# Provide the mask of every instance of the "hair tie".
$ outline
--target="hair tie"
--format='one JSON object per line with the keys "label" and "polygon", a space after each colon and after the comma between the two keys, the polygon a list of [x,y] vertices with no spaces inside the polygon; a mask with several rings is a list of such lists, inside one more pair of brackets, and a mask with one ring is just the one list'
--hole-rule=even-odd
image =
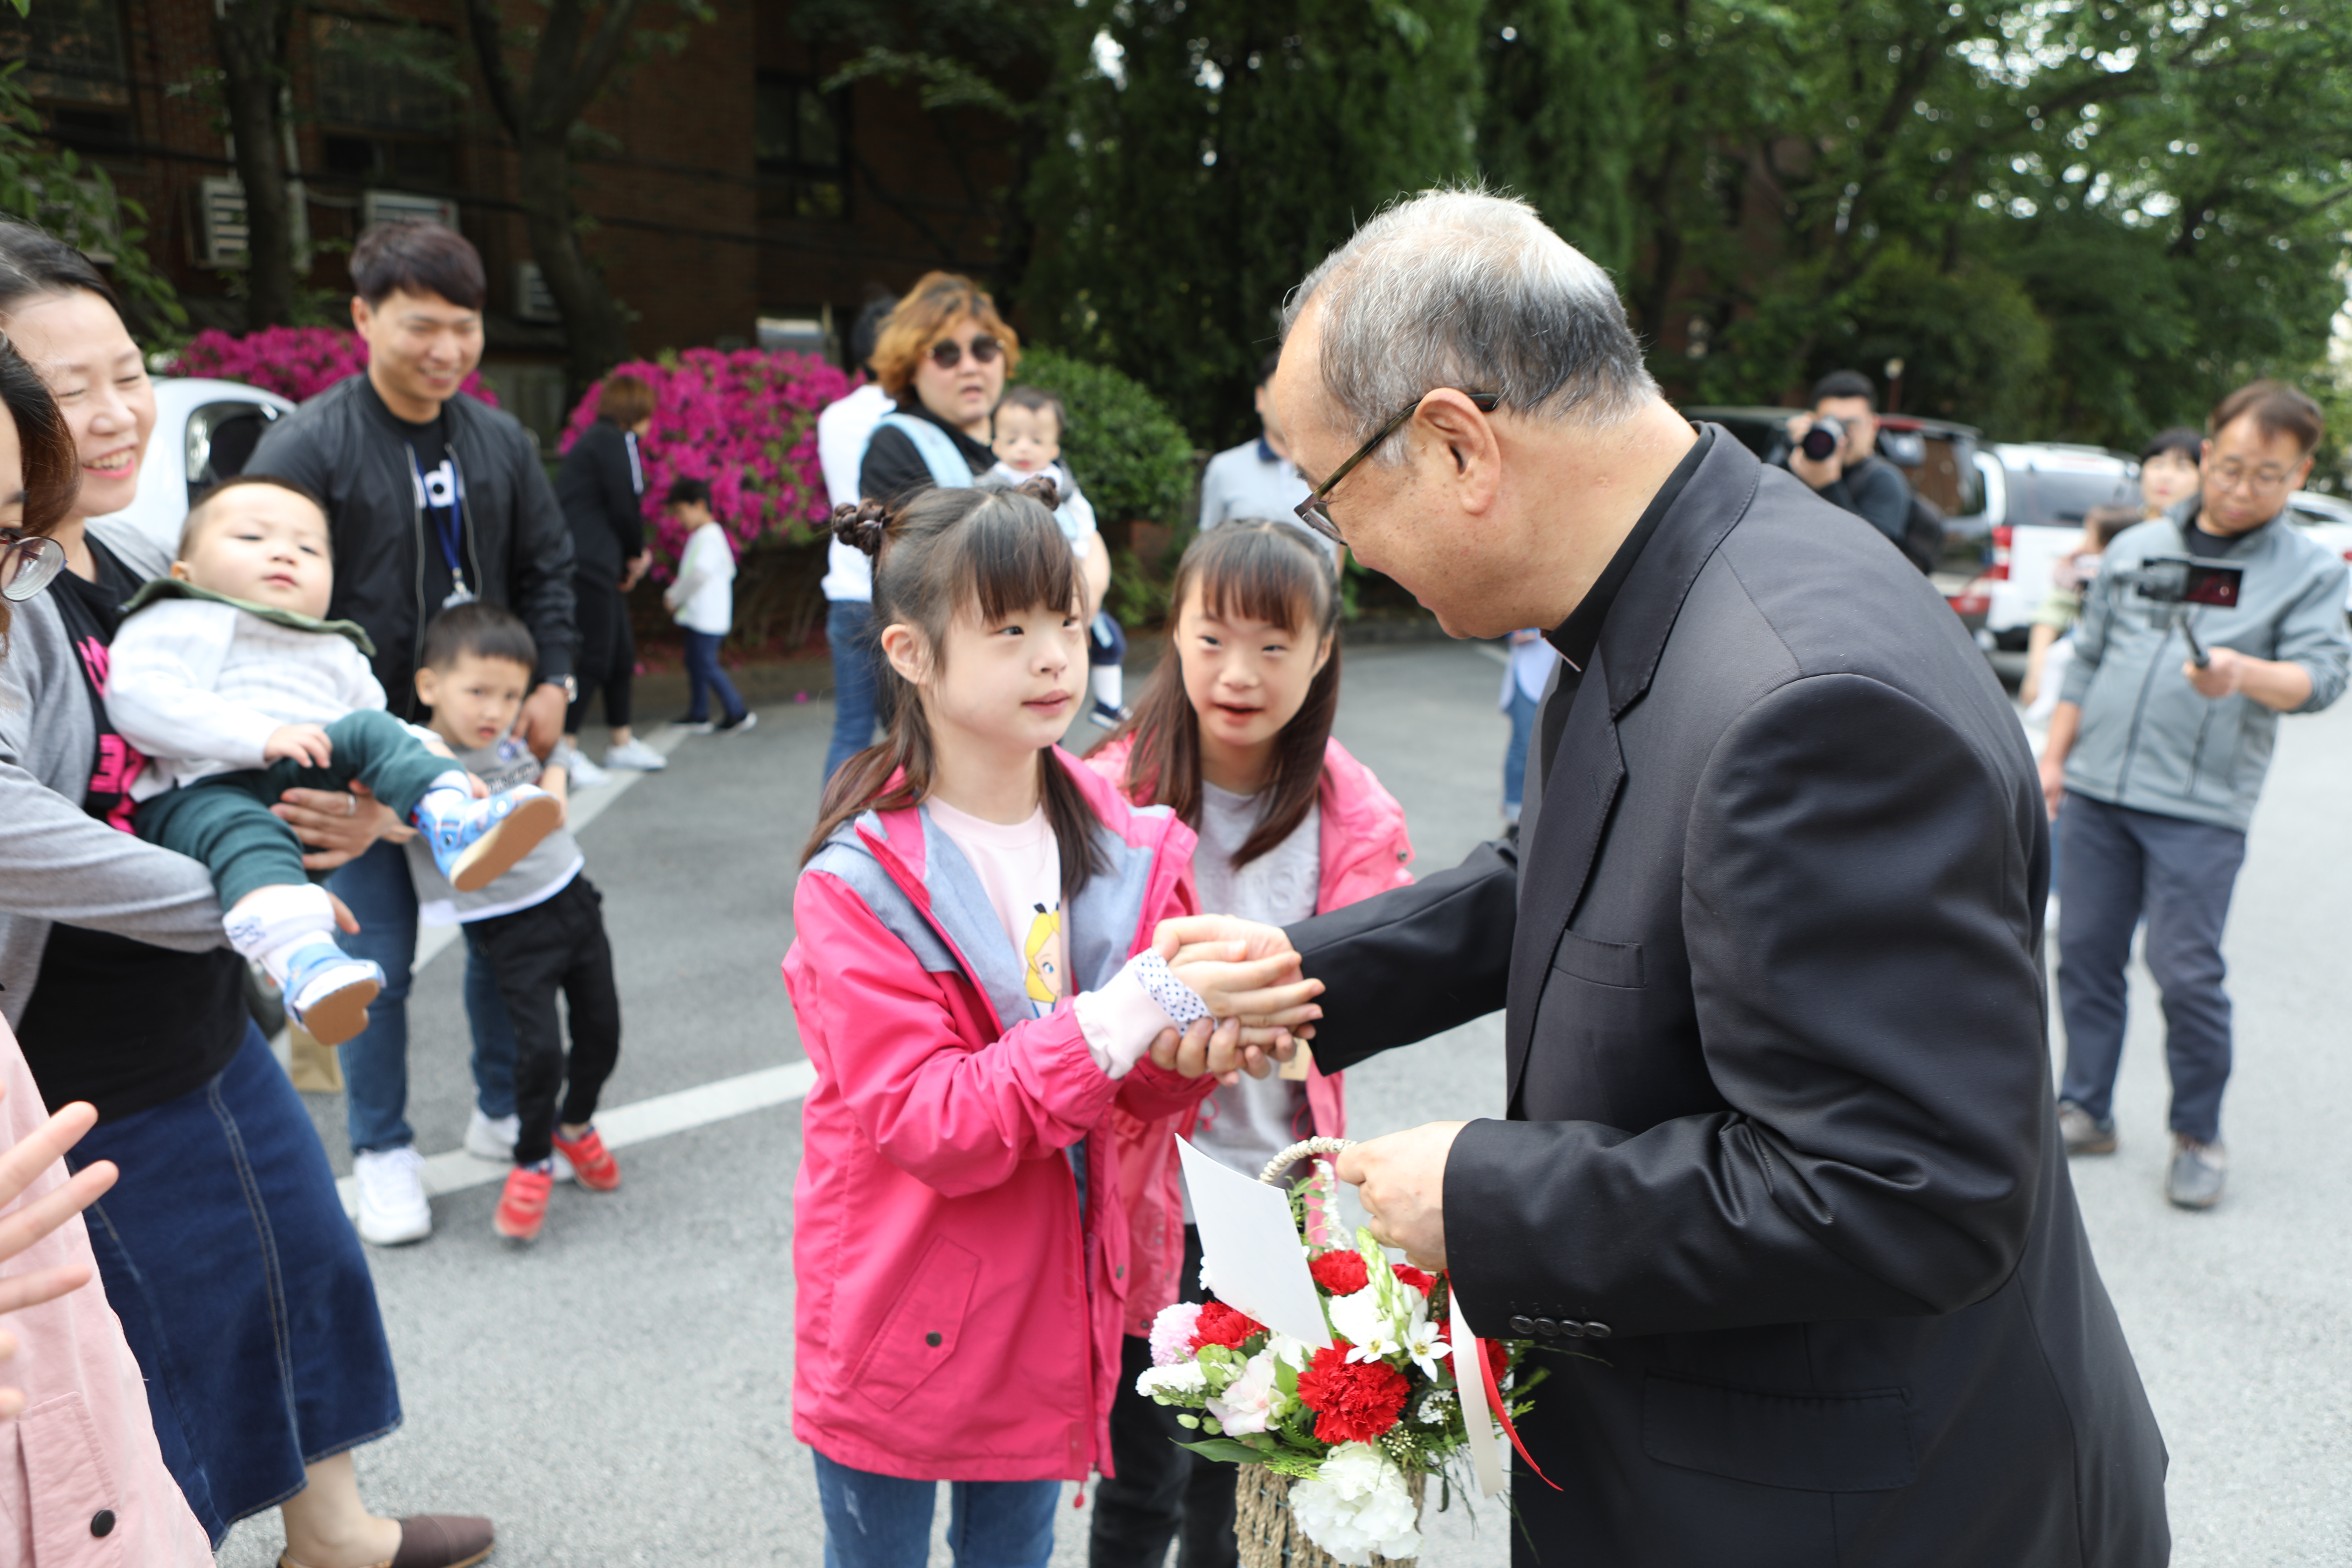
{"label": "hair tie", "polygon": [[892,510],[881,502],[868,499],[838,507],[834,511],[831,526],[835,538],[871,558],[878,557],[894,515]]}
{"label": "hair tie", "polygon": [[1015,487],[1015,492],[1039,501],[1049,512],[1057,510],[1060,503],[1058,484],[1050,474],[1041,473],[1030,478]]}

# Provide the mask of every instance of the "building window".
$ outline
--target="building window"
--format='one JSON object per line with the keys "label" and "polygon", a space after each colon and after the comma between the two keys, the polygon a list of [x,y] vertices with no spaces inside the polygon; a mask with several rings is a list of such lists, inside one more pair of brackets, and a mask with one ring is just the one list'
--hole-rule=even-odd
{"label": "building window", "polygon": [[457,46],[453,35],[432,27],[314,13],[309,19],[314,57],[316,105],[324,173],[362,184],[446,189],[457,184]]}
{"label": "building window", "polygon": [[25,61],[20,84],[40,107],[50,135],[61,142],[101,148],[132,141],[131,102],[124,32],[118,0],[47,0],[32,7],[29,17],[17,17],[13,6],[0,7],[0,58]]}
{"label": "building window", "polygon": [[761,217],[839,219],[848,216],[845,104],[841,94],[823,95],[813,79],[763,73],[758,79],[753,142],[761,184]]}

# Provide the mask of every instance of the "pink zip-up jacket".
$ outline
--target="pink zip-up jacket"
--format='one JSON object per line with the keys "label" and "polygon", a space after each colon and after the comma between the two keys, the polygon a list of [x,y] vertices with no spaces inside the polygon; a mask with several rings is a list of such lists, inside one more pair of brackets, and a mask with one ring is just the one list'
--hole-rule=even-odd
{"label": "pink zip-up jacket", "polygon": [[[1408,868],[1413,857],[1402,806],[1368,769],[1333,738],[1328,742],[1318,802],[1319,872],[1317,913],[1326,913],[1413,880]],[[1199,1111],[1198,1102],[1156,1127],[1129,1129],[1118,1145],[1130,1162],[1125,1178],[1127,1191],[1138,1194],[1132,1246],[1137,1279],[1128,1297],[1128,1333],[1148,1335],[1153,1316],[1180,1295],[1182,1249],[1182,1198],[1174,1137],[1192,1134]],[[1314,1136],[1345,1136],[1343,1074],[1325,1075],[1310,1065],[1305,1083]],[[1127,794],[1132,734],[1121,737],[1089,755],[1086,764]]]}
{"label": "pink zip-up jacket", "polygon": [[[799,877],[794,895],[795,940],[782,964],[804,1048],[819,1077],[803,1108],[803,1153],[795,1188],[794,1436],[841,1465],[905,1479],[961,1480],[1084,1479],[1092,1468],[1112,1473],[1108,1430],[1132,1273],[1122,1138],[1189,1112],[1215,1085],[1158,1069],[1146,1058],[1116,1080],[1096,1063],[1068,1001],[1033,1021],[1022,966],[970,865],[919,807],[862,816],[837,830]],[[1075,992],[1098,990],[1150,942],[1160,920],[1193,912],[1191,830],[1164,808],[1138,808],[1066,752],[1055,752],[1102,819],[1097,837],[1112,864],[1065,906],[1064,932]],[[1068,1148],[1084,1138],[1091,1226],[1085,1226]]]}
{"label": "pink zip-up jacket", "polygon": [[[142,1376],[101,1288],[84,1220],[79,1215],[5,1262],[10,1276],[77,1263],[91,1268],[91,1281],[61,1298],[0,1316],[0,1329],[16,1337],[16,1355],[0,1362],[0,1385],[21,1389],[26,1403],[17,1418],[0,1422],[0,1568],[208,1568],[214,1560],[208,1539],[164,1464],[152,1424]],[[0,1147],[13,1147],[47,1120],[42,1099],[13,1035],[0,1023],[0,1079],[7,1092],[0,1106]],[[67,1184],[69,1176],[62,1161],[51,1163],[3,1213],[15,1214]]]}

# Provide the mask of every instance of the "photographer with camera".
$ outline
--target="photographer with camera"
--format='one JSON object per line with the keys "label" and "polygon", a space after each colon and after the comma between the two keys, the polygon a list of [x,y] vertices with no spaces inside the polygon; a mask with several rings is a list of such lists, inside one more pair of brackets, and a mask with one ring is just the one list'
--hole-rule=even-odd
{"label": "photographer with camera", "polygon": [[2042,788],[2058,827],[2060,1000],[2068,1041],[2059,1117],[2069,1153],[2112,1153],[2118,1142],[2110,1107],[2126,1025],[2126,972],[2136,926],[2147,921],[2146,962],[2164,997],[2174,1140],[2166,1193],[2177,1206],[2206,1209],[2220,1200],[2226,1169],[2218,1113],[2232,1060],[2231,1012],[2219,942],[2281,712],[2318,712],[2344,691],[2352,648],[2345,626],[2346,563],[2284,521],[2288,496],[2304,483],[2324,430],[2321,409],[2299,390],[2261,381],[2235,391],[2212,411],[2201,453],[2202,497],[2172,514],[2127,529],[2109,545],[2096,585],[2086,591],[2070,665],[2041,763]]}
{"label": "photographer with camera", "polygon": [[1867,375],[1844,369],[1822,377],[1812,389],[1813,412],[1790,418],[1784,440],[1770,460],[1786,468],[1831,503],[1865,519],[1899,547],[1905,547],[1913,499],[1907,481],[1895,465],[1874,455],[1878,428],[1874,388]]}

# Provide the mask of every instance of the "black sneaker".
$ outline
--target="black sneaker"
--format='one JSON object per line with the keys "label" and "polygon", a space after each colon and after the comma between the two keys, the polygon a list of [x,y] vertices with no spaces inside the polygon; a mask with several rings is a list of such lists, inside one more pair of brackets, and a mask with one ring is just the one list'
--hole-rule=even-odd
{"label": "black sneaker", "polygon": [[753,728],[757,721],[756,712],[748,709],[737,718],[720,722],[713,732],[722,736],[737,734]]}
{"label": "black sneaker", "polygon": [[2119,1144],[2114,1119],[2093,1119],[2085,1110],[2069,1100],[2059,1103],[2059,1122],[2068,1155],[2113,1153]]}
{"label": "black sneaker", "polygon": [[2168,1172],[2165,1194],[2175,1206],[2196,1210],[2209,1209],[2217,1205],[2222,1194],[2227,1165],[2226,1151],[2219,1144],[2200,1143],[2184,1135],[2175,1134],[2175,1152]]}

